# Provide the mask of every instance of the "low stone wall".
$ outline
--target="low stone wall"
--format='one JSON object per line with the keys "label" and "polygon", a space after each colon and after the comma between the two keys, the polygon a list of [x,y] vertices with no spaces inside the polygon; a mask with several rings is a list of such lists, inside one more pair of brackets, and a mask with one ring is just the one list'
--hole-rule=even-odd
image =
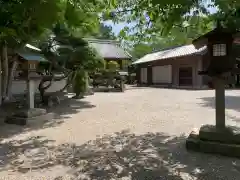
{"label": "low stone wall", "polygon": [[[22,94],[27,90],[27,86],[26,81],[20,80],[14,80],[12,86],[12,94]],[[59,81],[57,81],[53,82],[52,86],[48,89],[47,88],[47,92],[55,92],[59,90],[65,86],[66,84],[66,79]],[[37,82],[36,80],[35,87],[35,92],[38,93],[39,93],[38,88],[38,86],[40,82],[40,80],[38,80]]]}

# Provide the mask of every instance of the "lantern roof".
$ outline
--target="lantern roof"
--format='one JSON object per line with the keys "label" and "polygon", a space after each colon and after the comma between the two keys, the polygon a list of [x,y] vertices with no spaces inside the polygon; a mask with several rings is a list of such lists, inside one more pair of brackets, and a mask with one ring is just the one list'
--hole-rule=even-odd
{"label": "lantern roof", "polygon": [[43,56],[45,55],[41,54],[41,50],[40,49],[29,44],[26,44],[25,46],[15,51],[15,52],[25,60],[28,61],[45,62],[49,61]]}
{"label": "lantern roof", "polygon": [[25,47],[26,48],[30,49],[31,50],[38,51],[36,52],[41,52],[41,49],[38,48],[30,44],[26,44]]}
{"label": "lantern roof", "polygon": [[46,59],[43,55],[39,54],[28,53],[22,52],[18,52],[16,53],[24,59],[24,60],[31,61],[46,62],[48,61]]}
{"label": "lantern roof", "polygon": [[215,28],[211,31],[201,36],[194,40],[193,41],[193,45],[198,49],[203,47],[203,46],[207,45],[208,41],[209,38],[216,37],[222,37],[224,40],[224,35],[227,36],[232,36],[233,40],[234,38],[234,43],[238,43],[239,42],[240,44],[240,32],[235,30],[233,31],[228,28],[225,28],[220,25],[220,23],[217,23],[217,24],[216,28]]}

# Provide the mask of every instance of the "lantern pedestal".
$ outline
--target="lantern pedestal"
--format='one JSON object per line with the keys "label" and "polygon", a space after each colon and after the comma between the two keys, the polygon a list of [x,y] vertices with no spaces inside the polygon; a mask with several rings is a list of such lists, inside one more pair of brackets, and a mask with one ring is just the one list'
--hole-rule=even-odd
{"label": "lantern pedestal", "polygon": [[213,83],[214,81],[215,89],[215,103],[216,111],[215,109],[216,115],[216,127],[219,129],[224,129],[225,127],[225,81],[223,79],[219,78],[214,78]]}
{"label": "lantern pedestal", "polygon": [[186,143],[186,147],[188,150],[192,150],[200,152],[209,153],[213,153],[234,157],[240,157],[240,130],[235,127],[227,127],[221,130],[212,125],[206,125],[201,127],[199,131],[198,130],[192,131],[187,139]]}
{"label": "lantern pedestal", "polygon": [[47,113],[45,109],[35,108],[31,109],[25,109],[19,110],[19,111],[15,113],[10,116],[9,116],[5,119],[5,123],[9,124],[20,125],[22,126],[27,125],[39,123],[42,123],[49,120],[49,119],[53,119],[53,115],[49,113]]}
{"label": "lantern pedestal", "polygon": [[225,124],[225,82],[223,78],[214,78],[215,90],[216,117],[216,126],[212,125],[205,125],[201,127],[199,131],[198,130],[192,131],[187,139],[186,143],[186,147],[188,150],[192,150],[201,152],[210,153],[215,153],[225,155],[227,156],[240,157],[240,129],[239,129],[235,127],[226,127]]}
{"label": "lantern pedestal", "polygon": [[208,125],[202,126],[199,131],[197,130],[193,131],[189,136],[186,142],[187,149],[211,153],[216,153],[229,156],[233,156],[240,157],[240,131],[235,127],[226,127],[225,122],[225,84],[226,74],[228,77],[232,73],[235,68],[236,64],[236,60],[233,49],[233,44],[235,40],[239,38],[239,33],[235,30],[230,29],[222,27],[222,22],[219,20],[217,20],[216,28],[213,30],[198,38],[193,41],[194,46],[198,49],[207,46],[207,55],[210,61],[208,67],[202,71],[201,71],[200,75],[207,75],[213,78],[215,90],[216,119],[216,126]]}
{"label": "lantern pedestal", "polygon": [[29,109],[33,109],[34,107],[34,103],[35,105],[34,101],[35,95],[35,81],[32,79],[28,79],[27,82],[27,93],[28,107]]}

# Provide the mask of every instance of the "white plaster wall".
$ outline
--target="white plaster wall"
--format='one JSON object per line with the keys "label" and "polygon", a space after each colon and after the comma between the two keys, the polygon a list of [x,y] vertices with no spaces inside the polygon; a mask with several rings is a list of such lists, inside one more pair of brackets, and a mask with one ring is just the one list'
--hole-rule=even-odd
{"label": "white plaster wall", "polygon": [[[13,81],[12,90],[12,94],[21,94],[25,92],[27,87],[27,85],[25,81],[21,80],[15,80]],[[65,86],[66,84],[66,79],[63,79],[65,80],[53,82],[52,86],[48,89],[47,88],[47,92],[55,92],[59,90]],[[39,93],[38,88],[38,86],[40,82],[40,80],[38,81],[36,81],[35,86],[35,92],[38,93]]]}

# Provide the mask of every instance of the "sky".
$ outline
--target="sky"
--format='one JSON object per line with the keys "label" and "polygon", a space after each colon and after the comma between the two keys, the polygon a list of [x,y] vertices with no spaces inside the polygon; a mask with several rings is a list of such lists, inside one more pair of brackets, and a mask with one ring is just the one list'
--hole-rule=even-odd
{"label": "sky", "polygon": [[[133,22],[132,24],[121,23],[115,24],[114,23],[110,21],[106,21],[105,23],[106,25],[110,25],[112,28],[113,31],[117,36],[118,34],[124,27],[128,26],[129,27],[133,26]],[[218,10],[215,8],[208,8],[210,12],[210,13],[214,13]]]}
{"label": "sky", "polygon": [[113,31],[117,36],[118,34],[121,30],[122,29],[126,26],[129,26],[125,23],[121,23],[115,24],[110,21],[106,21],[105,23],[106,25],[110,25],[112,28]]}

